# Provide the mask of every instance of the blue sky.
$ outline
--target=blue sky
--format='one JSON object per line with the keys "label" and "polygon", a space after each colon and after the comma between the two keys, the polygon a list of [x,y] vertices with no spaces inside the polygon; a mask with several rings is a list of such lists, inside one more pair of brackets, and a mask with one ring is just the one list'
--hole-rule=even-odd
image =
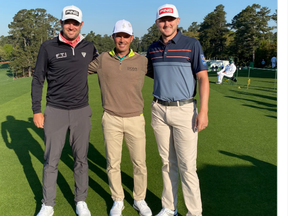
{"label": "blue sky", "polygon": [[[84,25],[82,29],[82,33],[86,34],[92,31],[103,36],[104,34],[111,35],[115,22],[121,19],[125,19],[131,22],[135,36],[140,37],[147,33],[147,31],[153,24],[155,20],[156,11],[158,7],[166,3],[173,4],[177,7],[180,18],[180,22],[179,26],[186,29],[190,26],[192,22],[202,22],[205,16],[214,10],[217,5],[221,4],[225,5],[226,17],[227,22],[231,22],[234,16],[236,15],[249,5],[256,3],[271,9],[271,14],[274,13],[277,8],[277,0],[241,0],[237,1],[231,0],[206,0],[202,1],[188,0],[167,1],[159,0],[152,0],[134,1],[130,0],[122,1],[96,0],[92,1],[58,0],[31,0],[27,1],[19,0],[9,0],[0,6],[0,35],[7,36],[9,30],[8,26],[13,20],[14,15],[21,9],[30,9],[43,8],[52,15],[60,19],[63,7],[70,5],[74,5],[82,9]],[[270,25],[276,25],[276,22],[271,22]]]}

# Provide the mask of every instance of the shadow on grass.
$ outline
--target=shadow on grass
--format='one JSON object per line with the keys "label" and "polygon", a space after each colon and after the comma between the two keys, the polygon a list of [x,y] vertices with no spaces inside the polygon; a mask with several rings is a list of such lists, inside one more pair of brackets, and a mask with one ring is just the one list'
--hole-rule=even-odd
{"label": "shadow on grass", "polygon": [[[99,177],[108,184],[108,179],[106,171],[103,171],[103,169],[106,170],[106,158],[90,143],[88,155],[89,161],[90,159],[93,163],[89,162],[89,169],[95,173]],[[112,207],[113,203],[110,193],[107,193],[103,188],[99,189],[99,184],[95,181],[93,179],[92,184],[90,180],[90,187],[102,197],[106,202],[107,208],[107,215],[109,215],[110,209]],[[160,210],[162,208],[161,205],[161,199],[154,194],[153,192],[148,189],[147,188],[146,199],[146,200],[148,204],[152,211],[152,212],[156,212]],[[133,177],[129,175],[122,171],[121,170],[122,184],[124,185],[132,191],[133,191],[134,185]],[[128,191],[124,189],[125,200],[133,207],[134,199]],[[135,215],[137,214],[135,209]],[[98,168],[101,167],[102,169]]]}
{"label": "shadow on grass", "polygon": [[231,92],[236,93],[240,95],[250,96],[262,98],[272,100],[277,101],[277,96],[274,97],[266,95],[261,94],[257,94],[249,92],[241,92],[233,90],[230,90]]}
{"label": "shadow on grass", "polygon": [[246,155],[238,155],[224,151],[218,151],[222,154],[227,156],[229,161],[231,157],[250,162],[252,165],[242,166],[236,166],[230,167],[209,165],[198,171],[201,187],[203,206],[203,215],[214,216],[225,215],[229,216],[258,215],[270,215],[277,216],[277,168],[276,166]]}
{"label": "shadow on grass", "polygon": [[0,64],[0,69],[6,70],[6,75],[10,78],[12,78],[14,75],[12,71],[10,69],[9,63],[3,63],[5,64]]}
{"label": "shadow on grass", "polygon": [[0,64],[0,69],[8,69],[9,67],[9,63],[3,63],[5,64]]}
{"label": "shadow on grass", "polygon": [[276,116],[266,115],[266,117],[277,119],[277,114]]}
{"label": "shadow on grass", "polygon": [[272,111],[276,112],[277,110],[277,105],[275,104],[267,103],[255,100],[248,99],[246,98],[242,98],[230,96],[225,96],[228,98],[239,100],[242,100],[252,102],[262,106],[268,107],[270,107],[266,109],[267,108],[263,108],[251,105],[244,105],[246,106],[254,108],[265,109],[271,111]]}
{"label": "shadow on grass", "polygon": [[6,75],[10,78],[14,77],[14,74],[13,73],[9,68],[6,73]]}
{"label": "shadow on grass", "polygon": [[[42,184],[32,164],[30,154],[37,158],[44,165],[44,151],[36,140],[32,136],[28,129],[29,128],[33,130],[44,140],[43,129],[36,128],[31,117],[29,121],[17,120],[12,116],[6,116],[7,121],[1,123],[1,131],[3,139],[9,149],[13,149],[21,164],[29,185],[34,194],[36,206],[34,216],[41,209],[42,189]],[[106,169],[106,158],[102,156],[98,150],[90,142],[88,156],[89,160],[89,169],[99,176],[103,181],[108,182],[107,173],[98,167]],[[58,173],[57,183],[65,198],[74,210],[75,207],[74,200],[74,195],[69,185],[59,170]],[[107,193],[103,187],[89,176],[89,186],[106,201],[107,210],[107,214],[109,214],[110,208],[113,204],[110,193]],[[73,171],[74,163],[71,148],[69,144],[69,131],[68,131],[65,145],[64,146],[61,157],[61,161],[64,163]],[[123,172],[121,173],[123,182],[121,183],[133,191],[133,178],[129,175]],[[158,204],[162,202],[160,200],[155,194],[148,190],[147,191],[147,201],[152,200]],[[126,201],[133,207],[133,198],[128,191],[124,190]],[[157,211],[161,208],[157,204],[157,208],[153,211]],[[151,208],[156,205],[151,203],[151,204]]]}
{"label": "shadow on grass", "polygon": [[[34,194],[36,206],[34,216],[41,209],[42,189],[42,180],[39,179],[32,163],[30,154],[37,158],[40,163],[44,164],[44,152],[40,145],[33,137],[27,128],[34,130],[44,141],[44,134],[43,129],[36,128],[31,117],[28,121],[18,120],[11,116],[7,116],[5,121],[1,125],[1,132],[4,141],[8,149],[13,149],[21,164],[29,185]],[[106,168],[106,158],[89,142],[88,162],[89,164],[89,169],[95,173],[100,178],[108,184],[108,180],[106,172],[102,170]],[[75,210],[74,195],[69,185],[59,170],[58,173],[57,183],[63,195],[72,208]],[[107,214],[109,214],[110,208],[114,204],[110,194],[98,183],[89,176],[89,186],[105,200],[107,208]],[[74,162],[71,148],[69,144],[69,129],[66,138],[66,142],[62,151],[60,160],[73,171],[74,167]],[[153,193],[149,190],[147,190],[147,196],[148,204],[150,204],[149,200],[154,200],[151,204],[151,211],[158,211],[161,207],[161,200]],[[123,184],[133,192],[133,178],[124,172],[121,172]],[[124,190],[125,195],[125,199],[132,207],[134,200],[128,191]]]}
{"label": "shadow on grass", "polygon": [[[34,168],[33,167],[30,154],[32,154],[40,162],[44,165],[44,152],[39,144],[32,136],[28,129],[28,128],[33,129],[43,140],[43,130],[36,128],[31,118],[28,119],[28,121],[18,120],[11,116],[6,117],[7,120],[1,124],[1,130],[2,136],[7,148],[14,150],[23,168],[23,171],[25,175],[29,185],[34,195],[36,206],[34,216],[39,211],[41,207],[42,191],[42,185],[40,180]],[[74,208],[73,194],[68,184],[62,174],[59,171],[58,176],[58,184],[60,189],[69,203]],[[10,140],[7,138],[10,137]]]}
{"label": "shadow on grass", "polygon": [[249,89],[252,89],[257,91],[261,91],[265,92],[272,93],[276,94],[277,93],[277,89],[265,87],[259,86],[250,86]]}

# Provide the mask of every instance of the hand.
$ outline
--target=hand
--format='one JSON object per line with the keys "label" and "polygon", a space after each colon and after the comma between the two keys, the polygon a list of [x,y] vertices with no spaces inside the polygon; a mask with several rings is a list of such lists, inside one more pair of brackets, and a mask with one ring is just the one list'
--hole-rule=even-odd
{"label": "hand", "polygon": [[203,112],[199,112],[196,118],[195,123],[194,130],[198,130],[198,132],[199,132],[204,129],[208,126],[208,114]]}
{"label": "hand", "polygon": [[33,121],[36,127],[39,128],[44,128],[44,117],[42,113],[37,113],[33,115]]}

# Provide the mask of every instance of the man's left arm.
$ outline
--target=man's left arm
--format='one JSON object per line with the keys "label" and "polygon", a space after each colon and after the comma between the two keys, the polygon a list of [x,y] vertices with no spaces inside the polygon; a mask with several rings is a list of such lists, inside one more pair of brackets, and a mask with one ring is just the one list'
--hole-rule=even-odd
{"label": "man's left arm", "polygon": [[92,60],[89,64],[88,69],[88,75],[91,74],[97,73],[97,69],[99,64],[98,59],[97,59],[99,55],[98,51],[93,44],[93,55]]}
{"label": "man's left arm", "polygon": [[199,89],[200,103],[200,108],[198,114],[196,118],[194,130],[196,130],[197,128],[198,132],[199,132],[204,129],[208,126],[208,110],[209,90],[209,82],[207,70],[201,70],[203,71],[199,71],[196,75],[198,80]]}
{"label": "man's left arm", "polygon": [[89,63],[88,70],[88,74],[92,74],[97,73],[98,67],[99,69],[99,63],[100,65],[99,58],[101,57],[97,56],[96,58]]}

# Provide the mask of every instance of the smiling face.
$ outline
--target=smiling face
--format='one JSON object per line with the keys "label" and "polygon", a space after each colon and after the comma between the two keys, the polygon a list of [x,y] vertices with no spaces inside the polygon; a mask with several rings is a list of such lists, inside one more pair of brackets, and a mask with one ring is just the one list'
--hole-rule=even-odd
{"label": "smiling face", "polygon": [[83,25],[83,20],[80,24],[78,21],[71,19],[67,19],[69,20],[62,21],[60,20],[61,25],[62,27],[63,35],[66,39],[70,41],[74,41],[78,36]]}
{"label": "smiling face", "polygon": [[134,35],[130,35],[126,33],[120,32],[118,33],[113,34],[113,38],[115,45],[116,50],[116,54],[120,57],[122,57],[128,54],[129,53],[130,45],[134,38]]}
{"label": "smiling face", "polygon": [[175,18],[170,16],[167,16],[160,18],[155,21],[156,24],[158,28],[161,33],[163,41],[166,42],[167,42],[173,38],[177,33],[177,29],[180,19],[181,18]]}

